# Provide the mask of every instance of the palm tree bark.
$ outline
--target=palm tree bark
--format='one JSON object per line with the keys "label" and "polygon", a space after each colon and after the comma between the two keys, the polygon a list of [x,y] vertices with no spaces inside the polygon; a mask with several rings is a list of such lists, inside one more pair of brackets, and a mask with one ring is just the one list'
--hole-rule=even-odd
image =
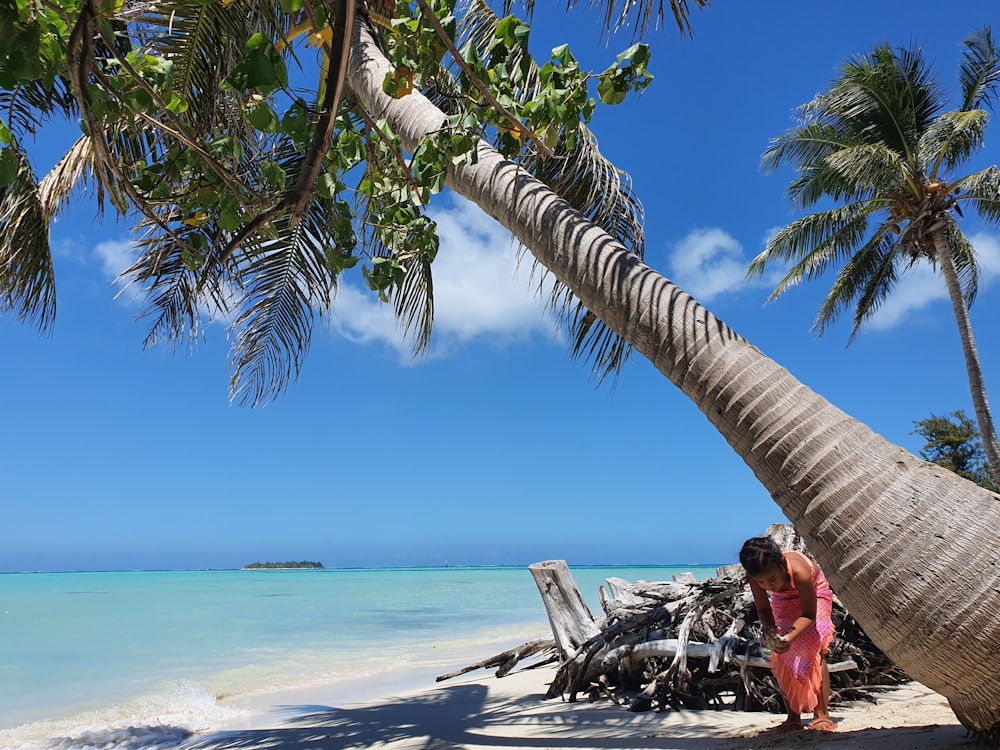
{"label": "palm tree bark", "polygon": [[933,235],[936,256],[940,264],[949,294],[957,323],[964,357],[973,405],[983,446],[989,465],[991,477],[995,480],[1000,472],[1000,446],[988,401],[981,366],[966,302],[963,293],[949,242],[944,229],[940,227]]}
{"label": "palm tree bark", "polygon": [[[980,733],[1000,729],[1000,662],[994,645],[1000,641],[1000,546],[996,542],[1000,510],[998,497],[893,445],[810,390],[659,273],[650,268],[529,174],[481,141],[477,163],[452,167],[448,184],[500,222],[591,309],[692,399],[754,472],[821,562],[839,595],[875,642],[913,677],[948,697],[962,723]],[[353,38],[347,85],[369,110],[386,119],[409,151],[446,121],[443,113],[417,92],[394,101],[380,87],[391,66],[360,23]]]}

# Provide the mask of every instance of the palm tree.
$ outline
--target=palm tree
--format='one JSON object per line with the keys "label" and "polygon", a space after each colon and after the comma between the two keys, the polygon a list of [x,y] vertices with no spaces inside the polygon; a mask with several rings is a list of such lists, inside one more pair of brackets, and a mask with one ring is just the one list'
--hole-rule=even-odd
{"label": "palm tree", "polygon": [[[618,209],[610,214],[587,206],[595,183],[613,194],[614,175],[591,147],[561,196],[553,187],[563,175],[557,169],[545,182],[480,138],[472,141],[473,152],[450,153],[440,173],[442,180],[503,224],[568,291],[556,301],[577,320],[575,344],[604,372],[622,358],[624,340],[694,401],[752,469],[828,571],[839,594],[875,641],[914,677],[947,696],[962,722],[984,734],[1000,728],[1000,676],[993,647],[1000,636],[1000,594],[995,586],[1000,559],[995,537],[1000,511],[996,496],[892,445],[818,396],[639,258],[626,191],[619,189]],[[255,191],[266,185],[269,166],[246,185],[233,177],[263,161],[246,159],[233,142],[189,138],[178,126],[193,127],[193,106],[155,134],[125,126],[111,134],[90,128],[98,143],[91,151],[94,183],[118,186],[123,175],[132,185],[118,187],[115,200],[131,189],[145,208],[148,233],[135,273],[148,283],[171,289],[154,294],[153,309],[190,321],[190,311],[208,297],[224,305],[244,294],[248,310],[268,299],[284,305],[282,316],[251,318],[251,336],[266,352],[261,378],[283,375],[281,353],[304,333],[287,322],[304,318],[289,311],[311,302],[305,279],[334,273],[357,258],[343,230],[332,162],[360,152],[366,157],[348,166],[366,170],[364,186],[376,220],[395,219],[369,231],[381,234],[382,262],[368,271],[405,320],[425,320],[430,251],[418,258],[392,238],[397,227],[410,227],[407,203],[389,203],[372,185],[399,165],[402,154],[415,155],[447,130],[455,97],[441,71],[435,71],[434,102],[421,92],[410,40],[435,24],[427,15],[383,40],[361,12],[354,19],[342,80],[333,54],[329,56],[322,99],[344,84],[335,148],[326,151],[315,189],[291,179],[292,190],[270,206]],[[254,65],[241,68],[247,76],[268,68],[279,79],[281,52],[239,24],[281,29],[279,13],[248,21],[244,7],[232,11],[242,18],[225,21],[225,5],[159,6],[141,18],[147,28],[182,28],[201,55],[173,54],[174,61],[205,59],[197,72],[172,71],[198,79],[198,124],[232,117],[231,93],[208,96],[215,71],[253,56]],[[233,203],[195,207],[198,196],[157,203],[162,180],[191,181],[179,165],[213,167],[213,159],[232,168],[200,173],[197,185],[223,184]],[[284,160],[269,160],[290,175],[305,174],[314,136],[329,113],[322,109],[297,113],[282,132],[295,142]],[[502,112],[498,145],[507,150],[536,137],[545,146],[544,123],[532,129],[510,123]],[[495,63],[520,74],[518,88],[530,90],[533,73],[507,46],[494,48]],[[437,183],[421,164],[399,173],[411,195]],[[267,80],[259,75],[245,105],[261,125],[271,121],[257,97]],[[147,154],[159,147],[168,158],[134,171],[118,154]],[[274,226],[243,225],[255,204],[273,211]],[[92,96],[82,101],[97,126],[113,105]],[[490,20],[476,3],[476,20],[514,37],[517,29]],[[470,71],[480,58],[470,46],[461,57]],[[250,51],[244,57],[225,47],[229,38]],[[79,69],[100,56],[70,58]],[[292,209],[303,195],[309,199],[301,216]],[[565,124],[563,133],[585,141],[580,131]],[[332,52],[318,21],[312,31]],[[551,168],[540,155],[534,164],[540,174]],[[179,134],[191,141],[184,150],[174,147]],[[350,14],[328,13],[338,27]],[[292,126],[301,120],[315,125],[300,132]],[[152,93],[170,104],[165,86]],[[515,108],[514,97],[505,97],[502,108]],[[441,25],[453,22],[443,11]]]}
{"label": "palm tree", "polygon": [[828,199],[843,205],[802,217],[775,234],[749,268],[749,276],[762,275],[769,260],[793,264],[769,299],[773,299],[804,279],[813,279],[839,264],[835,282],[817,314],[815,328],[821,336],[842,311],[854,306],[852,339],[883,302],[904,272],[923,259],[942,272],[958,326],[973,403],[989,464],[1000,472],[1000,445],[989,406],[968,310],[976,294],[978,265],[975,250],[957,224],[965,204],[990,223],[1000,221],[1000,171],[993,167],[965,174],[957,173],[982,146],[989,107],[1000,83],[1000,54],[987,27],[967,37],[960,69],[961,99],[958,109],[946,111],[947,99],[919,48],[894,49],[883,42],[866,56],[846,63],[831,88],[800,108],[800,124],[775,140],[762,159],[765,168],[773,170],[788,162],[799,174],[787,190],[794,204],[809,207]]}
{"label": "palm tree", "polygon": [[[985,733],[1000,725],[1000,681],[990,640],[1000,633],[1000,597],[994,592],[999,558],[994,542],[1000,507],[995,496],[894,446],[808,389],[598,226],[581,216],[563,199],[486,144],[478,144],[478,161],[450,168],[448,184],[499,221],[590,310],[642,354],[698,405],[755,473],[830,574],[839,595],[873,640],[912,676],[945,695],[965,725]],[[383,94],[380,83],[392,69],[365,28],[356,28],[347,86],[372,110],[384,116],[409,150],[439,127],[444,114],[418,93],[396,100]]]}

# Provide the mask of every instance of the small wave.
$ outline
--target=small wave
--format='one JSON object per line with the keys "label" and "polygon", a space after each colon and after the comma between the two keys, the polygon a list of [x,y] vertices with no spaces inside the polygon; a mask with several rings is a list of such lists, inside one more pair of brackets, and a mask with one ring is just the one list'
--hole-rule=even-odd
{"label": "small wave", "polygon": [[246,716],[246,711],[238,707],[220,705],[215,697],[199,686],[183,680],[170,685],[162,691],[97,711],[57,720],[35,722],[0,731],[0,747],[16,750],[168,750],[179,745],[195,733],[209,731]]}
{"label": "small wave", "polygon": [[155,727],[134,727],[86,732],[79,736],[51,738],[45,747],[49,750],[166,750],[177,746],[193,733],[183,727],[165,726]]}

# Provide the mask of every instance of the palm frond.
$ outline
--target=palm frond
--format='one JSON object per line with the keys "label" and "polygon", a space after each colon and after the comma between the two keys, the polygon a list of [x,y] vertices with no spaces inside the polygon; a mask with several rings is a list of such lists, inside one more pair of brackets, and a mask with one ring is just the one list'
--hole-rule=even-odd
{"label": "palm frond", "polygon": [[23,139],[24,135],[36,135],[42,126],[55,115],[67,117],[73,114],[76,110],[75,100],[63,81],[57,79],[49,89],[38,82],[32,82],[21,85],[15,90],[0,90],[0,111],[3,111],[5,122],[17,136]]}
{"label": "palm frond", "polygon": [[628,359],[632,351],[632,345],[622,337],[616,334],[600,319],[571,294],[553,294],[550,300],[550,306],[563,320],[570,320],[571,354],[574,359],[582,359],[591,363],[592,374],[600,383],[610,378],[614,386],[624,364]]}
{"label": "palm frond", "polygon": [[880,227],[858,251],[844,265],[837,276],[835,282],[820,308],[813,326],[818,335],[822,336],[834,320],[851,305],[855,306],[848,345],[854,340],[864,322],[874,314],[891,291],[897,280],[896,266],[900,258],[894,251],[894,245],[897,241],[888,223]]}
{"label": "palm frond", "polygon": [[69,204],[71,193],[84,185],[92,174],[93,164],[92,140],[87,136],[81,136],[49,171],[39,184],[39,198],[46,216],[53,217]]}
{"label": "palm frond", "polygon": [[[764,170],[773,171],[783,164],[789,164],[797,169],[799,175],[790,183],[786,193],[794,206],[812,206],[826,196],[834,196],[839,199],[856,200],[865,193],[839,169],[835,168],[835,155],[861,147],[865,144],[842,132],[831,124],[813,120],[789,131],[773,140],[770,147],[763,154],[761,164]],[[804,118],[810,118],[814,115],[802,114]]]}
{"label": "palm frond", "polygon": [[856,144],[856,141],[831,124],[822,121],[820,113],[813,111],[807,105],[799,110],[798,120],[802,124],[773,139],[761,158],[761,168],[768,172],[773,172],[783,165],[788,164],[797,168],[824,161],[829,154]]}
{"label": "palm frond", "polygon": [[936,179],[942,166],[945,170],[950,170],[967,160],[983,146],[985,130],[989,117],[985,110],[978,109],[944,113],[935,118],[922,135],[920,142],[921,162],[928,165],[930,179]]}
{"label": "palm frond", "polygon": [[971,33],[963,43],[964,51],[960,69],[960,81],[962,93],[962,112],[986,107],[992,109],[992,101],[1000,84],[1000,50],[994,45],[990,28],[985,26]]}
{"label": "palm frond", "polygon": [[244,283],[240,303],[241,311],[233,325],[237,332],[230,359],[231,379],[231,398],[237,403],[255,406],[268,402],[280,394],[297,378],[309,348],[315,317],[326,309],[335,283],[334,277],[326,271],[326,250],[333,243],[326,233],[324,211],[328,206],[312,203],[305,219],[293,227],[283,220],[272,225],[277,237],[247,252],[241,275]]}
{"label": "palm frond", "polygon": [[886,43],[873,49],[868,55],[846,64],[824,100],[829,117],[836,118],[835,128],[870,143],[884,142],[887,147],[903,155],[908,162],[914,160],[920,135],[945,104],[945,94],[918,48],[892,50]]}
{"label": "palm frond", "polygon": [[219,120],[227,111],[219,104],[224,80],[245,57],[244,46],[254,33],[261,32],[268,38],[284,37],[287,22],[277,3],[256,3],[245,0],[229,3],[191,3],[184,0],[173,0],[163,3],[142,3],[130,25],[137,35],[136,46],[153,52],[171,61],[174,71],[174,89],[185,96],[188,106],[185,119],[200,132],[219,130]]}
{"label": "palm frond", "polygon": [[956,201],[963,203],[967,202],[974,206],[979,216],[993,223],[1000,223],[1000,171],[995,165],[984,170],[966,176],[955,182],[954,187],[957,194]]}
{"label": "palm frond", "polygon": [[856,200],[862,197],[887,193],[899,188],[905,181],[905,166],[902,162],[898,153],[888,148],[883,143],[869,144],[865,143],[841,149],[828,155],[825,163],[841,177],[839,181],[827,180],[823,188],[823,194],[837,200]]}
{"label": "palm frond", "polygon": [[397,320],[401,326],[404,336],[412,340],[414,355],[419,356],[429,351],[434,319],[434,299],[433,292],[432,259],[426,253],[419,253],[408,259],[402,284],[394,288],[391,296]]}
{"label": "palm frond", "polygon": [[863,243],[871,215],[877,208],[876,204],[867,202],[834,208],[829,211],[811,214],[797,220],[780,230],[770,238],[764,251],[753,260],[748,269],[747,277],[763,276],[766,262],[794,263],[768,299],[774,299],[789,288],[807,279],[811,279],[821,275],[832,265],[843,261]]}
{"label": "palm frond", "polygon": [[[218,286],[208,287],[193,258],[179,246],[172,235],[159,231],[158,227],[147,224],[139,227],[145,231],[135,243],[136,259],[118,280],[141,300],[142,308],[138,319],[148,322],[149,328],[143,344],[144,348],[165,346],[176,352],[182,343],[192,349],[202,337],[205,321],[228,311],[225,295],[220,292]],[[182,238],[187,238],[199,229],[180,229]]]}
{"label": "palm frond", "polygon": [[[667,8],[681,35],[693,35],[693,29],[690,19],[692,5],[699,8],[708,6],[709,0],[623,0],[589,0],[589,4],[597,9],[603,15],[605,32],[615,33],[631,27],[634,39],[641,37],[647,30],[664,26]],[[570,9],[579,4],[580,0],[567,0],[567,8]]]}
{"label": "palm frond", "polygon": [[55,320],[56,304],[55,281],[49,242],[49,219],[39,195],[37,183],[26,154],[17,148],[18,170],[13,181],[0,189],[0,319],[12,313],[17,321],[34,323],[41,332],[48,332]]}

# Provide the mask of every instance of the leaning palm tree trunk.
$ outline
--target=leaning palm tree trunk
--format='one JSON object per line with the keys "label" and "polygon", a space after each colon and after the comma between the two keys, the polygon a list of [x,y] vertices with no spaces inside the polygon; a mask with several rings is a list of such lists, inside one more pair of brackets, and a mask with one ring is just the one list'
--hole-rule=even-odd
{"label": "leaning palm tree trunk", "polygon": [[977,348],[974,338],[968,309],[956,268],[950,244],[944,230],[939,228],[934,234],[935,255],[940,264],[958,326],[960,339],[966,366],[972,401],[977,418],[979,430],[991,475],[995,481],[1000,481],[1000,446],[988,401]]}
{"label": "leaning palm tree trunk", "polygon": [[[595,313],[638,350],[699,406],[763,483],[827,571],[839,595],[875,642],[912,676],[948,697],[961,722],[978,732],[1000,729],[1000,660],[994,647],[1000,640],[1000,551],[996,531],[1000,526],[1000,503],[996,496],[894,446],[823,399],[717,319],[682,290],[642,262],[526,172],[480,142],[477,163],[457,166],[449,174],[449,185],[498,220]],[[446,116],[417,92],[393,101],[380,88],[390,65],[360,24],[355,30],[347,84],[371,111],[383,115],[411,152],[422,138],[442,126]]]}

